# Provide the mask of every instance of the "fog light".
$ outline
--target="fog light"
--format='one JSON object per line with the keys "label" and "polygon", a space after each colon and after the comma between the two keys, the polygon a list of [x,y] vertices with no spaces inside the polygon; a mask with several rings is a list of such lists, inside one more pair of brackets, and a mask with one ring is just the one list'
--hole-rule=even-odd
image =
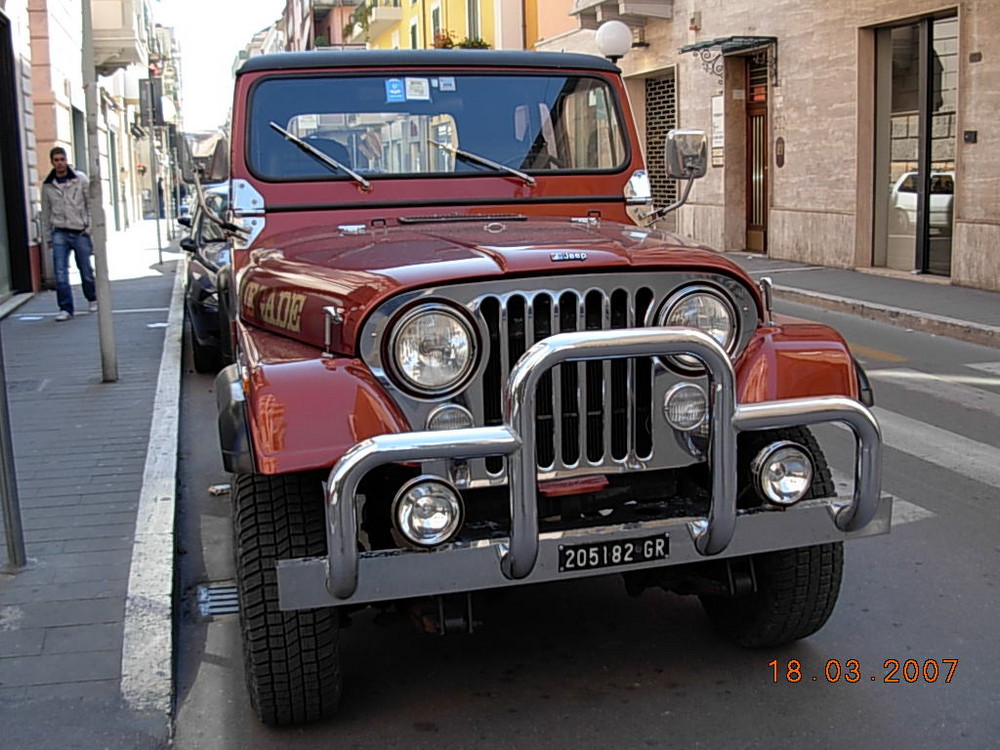
{"label": "fog light", "polygon": [[814,473],[812,457],[804,447],[789,441],[775,442],[764,448],[754,460],[751,466],[751,473],[758,483],[758,491],[763,499],[775,505],[785,507],[792,505],[802,499],[810,489]]}
{"label": "fog light", "polygon": [[663,412],[668,423],[674,428],[681,431],[688,431],[696,429],[706,420],[708,407],[706,394],[700,386],[693,383],[679,383],[668,390],[664,397]]}
{"label": "fog light", "polygon": [[421,546],[433,546],[444,543],[459,530],[462,518],[462,504],[460,496],[454,488],[443,480],[433,477],[422,476],[410,481],[400,489],[393,502],[393,517],[399,532],[414,544]]}
{"label": "fog light", "polygon": [[437,408],[429,415],[426,426],[428,430],[444,430],[469,428],[473,426],[473,418],[468,409],[456,404],[446,404]]}

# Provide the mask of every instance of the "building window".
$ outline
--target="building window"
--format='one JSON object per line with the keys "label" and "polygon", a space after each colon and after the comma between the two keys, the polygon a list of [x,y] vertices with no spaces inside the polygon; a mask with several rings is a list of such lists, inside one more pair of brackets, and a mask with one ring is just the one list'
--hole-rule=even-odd
{"label": "building window", "polygon": [[441,33],[441,8],[439,4],[435,4],[431,10],[431,25],[432,37],[437,37],[437,35]]}
{"label": "building window", "polygon": [[[677,97],[675,77],[672,73],[663,77],[647,78],[645,82],[646,134],[647,153],[660,155],[664,153],[667,132],[671,129],[677,127]],[[648,170],[654,205],[663,206],[672,204],[678,198],[677,181],[669,178],[666,173],[662,158],[650,159]]]}

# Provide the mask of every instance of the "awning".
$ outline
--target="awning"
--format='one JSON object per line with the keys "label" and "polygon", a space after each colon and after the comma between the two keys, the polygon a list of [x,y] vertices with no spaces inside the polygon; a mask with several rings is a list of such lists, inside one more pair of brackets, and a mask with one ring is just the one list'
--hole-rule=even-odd
{"label": "awning", "polygon": [[721,87],[723,81],[724,65],[723,58],[728,55],[752,54],[766,56],[772,86],[778,86],[777,65],[777,37],[769,36],[729,36],[683,46],[679,51],[680,54],[691,52],[696,53],[701,60],[704,70],[716,76]]}

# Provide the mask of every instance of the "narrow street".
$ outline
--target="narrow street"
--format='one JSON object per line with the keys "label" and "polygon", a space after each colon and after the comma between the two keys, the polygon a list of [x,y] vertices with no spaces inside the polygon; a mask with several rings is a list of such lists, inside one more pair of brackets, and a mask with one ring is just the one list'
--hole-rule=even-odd
{"label": "narrow street", "polygon": [[[790,747],[799,745],[928,748],[990,745],[999,734],[1000,659],[992,642],[997,604],[997,535],[1000,530],[1000,355],[996,350],[785,302],[779,313],[832,324],[842,332],[872,377],[886,445],[883,490],[895,496],[892,534],[846,544],[844,581],[837,607],[826,627],[809,639],[772,652],[738,650],[712,632],[697,600],[648,590],[636,599],[626,595],[619,576],[515,590],[486,602],[476,611],[484,622],[474,635],[438,637],[419,633],[405,620],[362,614],[341,634],[346,687],[339,717],[327,723],[283,731],[266,729],[252,715],[243,683],[237,615],[199,615],[197,592],[202,584],[233,584],[227,495],[209,495],[210,486],[227,482],[215,450],[212,378],[187,371],[183,384],[179,550],[181,599],[177,669],[176,746],[180,749],[302,747],[404,748],[643,747]],[[847,431],[828,426],[817,432],[840,482],[850,481],[853,445]]]}

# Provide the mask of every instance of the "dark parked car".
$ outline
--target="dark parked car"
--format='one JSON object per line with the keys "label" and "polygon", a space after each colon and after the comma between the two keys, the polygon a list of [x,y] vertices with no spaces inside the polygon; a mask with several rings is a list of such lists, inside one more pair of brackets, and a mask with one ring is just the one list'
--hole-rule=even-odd
{"label": "dark parked car", "polygon": [[[210,218],[202,207],[196,203],[192,215],[179,217],[179,222],[190,228],[190,235],[180,240],[180,246],[190,254],[188,266],[186,290],[186,305],[190,326],[193,361],[196,372],[207,373],[218,371],[223,362],[220,316],[217,289],[217,274],[220,268],[230,262],[230,247],[221,226]],[[205,205],[210,212],[221,219],[227,207],[229,187],[227,182],[205,187]]]}

